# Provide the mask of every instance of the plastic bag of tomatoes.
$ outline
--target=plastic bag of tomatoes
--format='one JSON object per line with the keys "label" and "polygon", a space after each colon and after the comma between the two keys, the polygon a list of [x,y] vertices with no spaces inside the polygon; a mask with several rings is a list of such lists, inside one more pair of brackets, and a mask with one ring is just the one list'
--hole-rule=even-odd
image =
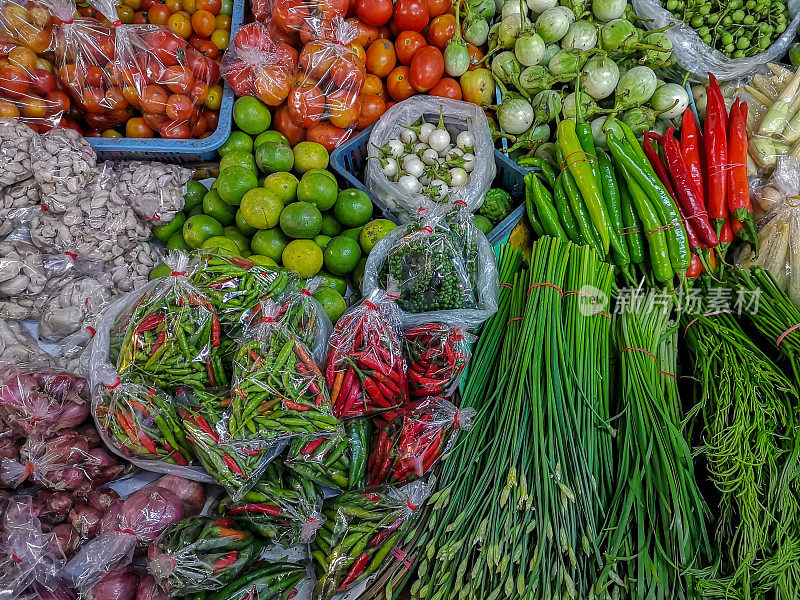
{"label": "plastic bag of tomatoes", "polygon": [[287,100],[288,112],[294,123],[306,129],[308,139],[322,143],[330,151],[347,139],[357,125],[359,114],[357,100],[366,76],[365,66],[360,57],[346,46],[358,36],[358,28],[341,18],[337,17],[331,20],[309,20],[309,28],[301,32],[301,36],[309,35],[312,27],[315,37],[307,42],[300,53],[298,61],[298,74]]}
{"label": "plastic bag of tomatoes", "polygon": [[238,96],[256,96],[269,106],[277,106],[285,101],[290,91],[297,68],[298,51],[284,42],[274,42],[266,26],[257,22],[242,26],[234,37],[233,44],[229,46],[223,57],[221,70],[224,79]]}

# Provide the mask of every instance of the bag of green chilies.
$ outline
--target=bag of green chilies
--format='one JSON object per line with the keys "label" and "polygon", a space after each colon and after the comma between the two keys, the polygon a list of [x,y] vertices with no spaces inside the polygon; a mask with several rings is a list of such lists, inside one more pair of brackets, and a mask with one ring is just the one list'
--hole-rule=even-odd
{"label": "bag of green chilies", "polygon": [[226,392],[213,393],[204,390],[188,389],[179,390],[175,398],[176,409],[187,438],[198,461],[215,481],[225,488],[230,497],[235,501],[239,500],[253,487],[272,461],[285,447],[285,442],[276,441],[273,445],[259,448],[250,448],[232,443],[226,429],[225,411],[231,404],[230,394]]}
{"label": "bag of green chilies", "polygon": [[349,492],[328,500],[323,505],[323,514],[326,519],[311,545],[311,552],[314,559],[318,579],[313,596],[313,600],[327,600],[372,575],[383,563],[401,534],[401,525],[428,499],[429,486],[421,481],[416,481],[402,488],[382,486],[371,492]]}
{"label": "bag of green chilies", "polygon": [[222,588],[229,583],[258,556],[261,545],[250,531],[236,529],[233,520],[225,518],[216,519],[206,516],[196,516],[176,523],[168,527],[156,542],[148,548],[147,570],[155,579],[160,588],[170,596],[184,595]]}
{"label": "bag of green chilies", "polygon": [[282,307],[271,300],[261,302],[260,323],[247,328],[247,338],[240,341],[233,363],[233,381],[230,404],[225,415],[227,432],[234,444],[257,448],[283,438],[338,433],[341,429],[339,420],[333,416],[330,398],[320,369],[286,317],[295,313],[284,312]]}
{"label": "bag of green chilies", "polygon": [[225,498],[218,507],[220,514],[231,517],[242,526],[284,546],[289,546],[299,543],[309,543],[324,520],[321,514],[323,494],[319,486],[310,480],[302,477],[285,467],[282,460],[278,458],[272,462],[252,489],[238,502],[233,502]]}
{"label": "bag of green chilies", "polygon": [[279,561],[259,568],[235,580],[222,589],[199,597],[194,600],[289,600],[299,594],[297,589],[307,576],[307,572],[304,567],[284,561]]}
{"label": "bag of green chilies", "polygon": [[301,476],[329,488],[340,491],[350,491],[366,488],[366,465],[369,448],[369,436],[370,422],[364,418],[347,422],[344,435],[313,438],[296,438],[291,441],[285,463],[287,467],[293,469]]}
{"label": "bag of green chilies", "polygon": [[204,254],[197,268],[191,278],[192,283],[207,296],[217,311],[222,329],[228,333],[239,333],[260,301],[265,298],[273,298],[283,293],[290,287],[296,284],[296,276],[287,270],[277,267],[259,265],[241,257],[221,254]]}

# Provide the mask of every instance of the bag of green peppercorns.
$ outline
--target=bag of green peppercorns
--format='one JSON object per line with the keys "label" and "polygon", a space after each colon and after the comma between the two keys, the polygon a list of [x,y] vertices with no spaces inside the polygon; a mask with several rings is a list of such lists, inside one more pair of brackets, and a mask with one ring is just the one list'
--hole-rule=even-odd
{"label": "bag of green peppercorns", "polygon": [[472,214],[460,203],[449,205],[436,205],[420,208],[407,225],[396,228],[381,240],[369,255],[365,268],[363,287],[365,297],[378,288],[398,296],[397,303],[402,311],[401,319],[403,327],[411,327],[432,321],[469,328],[477,327],[497,311],[499,285],[494,253],[485,236],[475,225]]}

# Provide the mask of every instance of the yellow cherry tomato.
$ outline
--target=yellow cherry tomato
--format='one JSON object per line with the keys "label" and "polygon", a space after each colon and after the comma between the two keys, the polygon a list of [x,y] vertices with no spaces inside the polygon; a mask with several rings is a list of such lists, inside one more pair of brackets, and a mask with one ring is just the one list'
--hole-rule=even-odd
{"label": "yellow cherry tomato", "polygon": [[208,94],[205,101],[205,106],[211,110],[219,110],[222,100],[223,90],[221,86],[217,84],[218,85],[211,86],[208,91]]}
{"label": "yellow cherry tomato", "polygon": [[216,29],[224,30],[230,32],[231,24],[231,17],[227,15],[222,14],[218,14],[215,18],[216,22]]}
{"label": "yellow cherry tomato", "polygon": [[230,40],[230,32],[222,29],[217,29],[211,36],[211,40],[220,50],[224,50],[228,47]]}
{"label": "yellow cherry tomato", "polygon": [[120,20],[123,24],[132,24],[134,17],[134,11],[131,7],[124,5],[118,5],[116,11],[117,9],[117,14]]}
{"label": "yellow cherry tomato", "polygon": [[121,133],[116,130],[112,129],[108,129],[101,134],[101,137],[112,138],[122,138],[123,136]]}
{"label": "yellow cherry tomato", "polygon": [[167,22],[167,26],[173,30],[175,34],[184,39],[188,39],[192,33],[191,20],[187,13],[177,13],[170,16]]}

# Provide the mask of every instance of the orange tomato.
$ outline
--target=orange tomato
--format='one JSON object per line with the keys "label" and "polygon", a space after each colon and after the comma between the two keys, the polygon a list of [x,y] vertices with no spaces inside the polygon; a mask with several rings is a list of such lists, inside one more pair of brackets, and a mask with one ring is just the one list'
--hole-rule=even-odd
{"label": "orange tomato", "polygon": [[192,102],[187,96],[180,94],[172,94],[167,102],[165,112],[170,119],[177,121],[184,121],[189,119],[192,113],[194,106]]}
{"label": "orange tomato", "polygon": [[385,96],[385,90],[381,80],[377,75],[369,74],[366,77],[360,93],[366,95],[376,95]]}
{"label": "orange tomato", "polygon": [[273,128],[286,136],[291,147],[306,139],[306,129],[299,124],[295,122],[291,116],[288,104],[285,104],[276,110],[273,116]]}
{"label": "orange tomato", "polygon": [[430,89],[428,93],[433,96],[437,96],[449,98],[457,100],[462,100],[462,91],[458,82],[452,78],[444,77],[432,88]]}
{"label": "orange tomato", "polygon": [[47,94],[45,98],[50,108],[54,113],[61,112],[67,112],[70,108],[71,102],[69,97],[66,93],[59,91],[54,91]]}
{"label": "orange tomato", "polygon": [[338,87],[359,91],[363,84],[366,75],[366,71],[363,63],[353,54],[341,57],[332,64],[329,73],[332,82]]}
{"label": "orange tomato", "polygon": [[387,89],[390,97],[397,102],[404,100],[416,94],[417,90],[411,85],[410,78],[410,68],[404,65],[395,67],[387,78]]}
{"label": "orange tomato", "polygon": [[147,124],[143,118],[136,117],[128,120],[126,124],[126,136],[130,138],[149,138],[153,137],[154,133],[153,129]]}
{"label": "orange tomato", "polygon": [[206,10],[216,15],[220,12],[222,4],[221,5],[221,0],[195,0],[196,8],[198,10]]}
{"label": "orange tomato", "polygon": [[216,24],[216,28],[224,30],[230,32],[231,26],[231,17],[227,15],[222,14],[218,14],[215,18]]}
{"label": "orange tomato", "polygon": [[328,19],[332,19],[336,17],[344,18],[348,12],[349,4],[349,0],[316,0],[316,9],[322,14],[323,18]]}
{"label": "orange tomato", "polygon": [[191,130],[189,126],[186,122],[176,121],[171,121],[161,126],[160,133],[163,138],[172,139],[187,139],[191,137]]}
{"label": "orange tomato", "polygon": [[167,25],[175,34],[184,39],[188,39],[192,33],[192,26],[191,17],[189,17],[187,13],[177,13],[170,16],[167,21]]}
{"label": "orange tomato", "polygon": [[205,82],[199,81],[195,81],[193,85],[191,90],[190,95],[195,101],[199,105],[204,104],[208,96],[209,91],[209,87]]}
{"label": "orange tomato", "polygon": [[103,92],[97,88],[88,88],[83,91],[81,98],[81,103],[85,111],[92,114],[100,114],[106,112],[107,108],[103,106],[104,98]]}
{"label": "orange tomato", "polygon": [[168,7],[163,4],[154,4],[148,11],[148,23],[156,25],[165,25],[171,14]]}
{"label": "orange tomato", "polygon": [[467,42],[467,46],[470,59],[470,65],[468,70],[474,70],[483,66],[484,65],[480,62],[484,57],[484,53],[476,46]]}
{"label": "orange tomato", "polygon": [[35,52],[29,48],[22,46],[17,46],[8,53],[8,60],[10,63],[15,64],[27,71],[32,71],[36,66],[38,58]]}
{"label": "orange tomato", "polygon": [[288,109],[292,119],[298,124],[308,129],[321,121],[324,113],[325,101],[325,97],[322,91],[318,87],[294,86],[289,93],[287,100]]}
{"label": "orange tomato", "polygon": [[428,44],[435,46],[440,50],[443,51],[449,41],[455,34],[455,29],[456,21],[454,16],[450,14],[443,14],[433,19],[428,27],[427,40]]}
{"label": "orange tomato", "polygon": [[307,135],[308,140],[321,144],[330,152],[349,138],[352,132],[335,126],[328,122],[320,122],[308,130]]}
{"label": "orange tomato", "polygon": [[356,33],[356,37],[353,41],[365,48],[369,46],[374,40],[378,38],[379,33],[378,28],[368,25],[357,18],[348,18],[346,22],[353,26]]}
{"label": "orange tomato", "polygon": [[141,95],[140,104],[143,111],[154,114],[163,113],[166,108],[166,104],[168,96],[165,90],[159,85],[153,84],[146,86]]}
{"label": "orange tomato", "polygon": [[436,85],[442,77],[444,73],[444,61],[442,53],[435,46],[428,46],[421,49],[415,54],[410,67],[410,77],[411,83],[416,90],[422,92],[426,92]]}
{"label": "orange tomato", "polygon": [[4,100],[0,100],[0,118],[16,118],[20,116],[20,112],[16,105],[8,101]]}
{"label": "orange tomato", "polygon": [[440,15],[447,13],[450,11],[452,5],[451,0],[426,0],[429,14],[430,18],[434,18]]}
{"label": "orange tomato", "polygon": [[394,46],[391,41],[384,39],[377,39],[368,48],[366,52],[366,67],[369,72],[382,78],[388,75],[396,65],[397,61]]}
{"label": "orange tomato", "polygon": [[166,84],[169,90],[176,94],[187,94],[193,86],[195,82],[194,75],[185,67],[178,65],[174,65],[167,68],[164,74],[160,80],[161,83]]}
{"label": "orange tomato", "polygon": [[210,37],[216,29],[216,18],[212,13],[206,10],[197,10],[191,17],[191,24],[192,28],[197,35],[204,37]]}
{"label": "orange tomato", "polygon": [[287,32],[292,31],[299,31],[310,15],[308,6],[304,0],[275,0],[272,7],[272,19],[279,28]]}
{"label": "orange tomato", "polygon": [[409,31],[405,31],[400,33],[395,42],[395,50],[397,58],[402,65],[410,65],[414,55],[418,49],[427,45],[425,38],[419,32]]}
{"label": "orange tomato", "polygon": [[255,86],[256,94],[260,100],[269,106],[278,106],[285,100],[289,94],[291,87],[291,79],[286,70],[282,67],[263,67],[254,69],[255,77]]}
{"label": "orange tomato", "polygon": [[362,62],[366,63],[367,59],[367,55],[363,47],[355,42],[352,42],[347,45],[347,48],[351,50],[355,54],[357,55]]}
{"label": "orange tomato", "polygon": [[377,121],[386,110],[386,103],[380,96],[374,95],[365,95],[361,94],[358,99],[358,108],[359,114],[357,128],[362,130]]}
{"label": "orange tomato", "polygon": [[351,91],[346,89],[339,89],[326,97],[327,109],[330,123],[337,127],[348,128],[354,125],[358,121],[359,115],[357,101],[357,95]]}
{"label": "orange tomato", "polygon": [[130,105],[123,92],[122,88],[114,86],[107,90],[104,98],[103,105],[114,111],[115,110],[124,110]]}

